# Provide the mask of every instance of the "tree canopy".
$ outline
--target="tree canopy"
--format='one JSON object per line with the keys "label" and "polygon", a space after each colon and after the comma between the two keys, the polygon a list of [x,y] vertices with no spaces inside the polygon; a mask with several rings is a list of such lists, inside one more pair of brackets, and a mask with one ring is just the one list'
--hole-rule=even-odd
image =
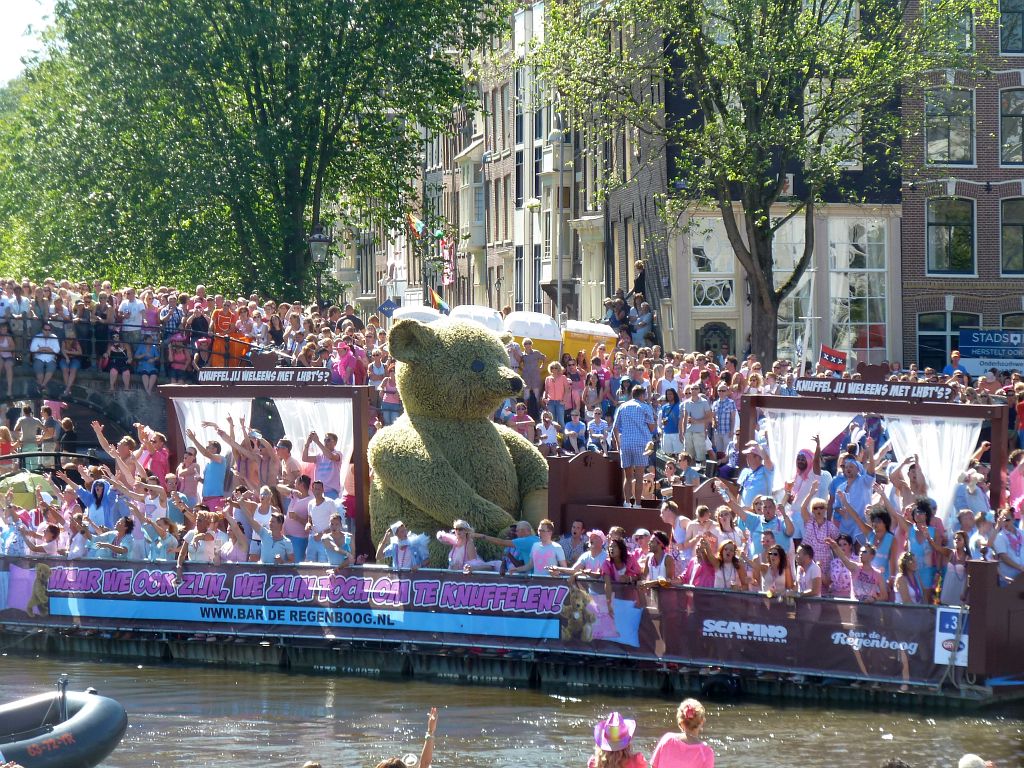
{"label": "tree canopy", "polygon": [[[686,212],[719,211],[736,259],[748,277],[753,295],[752,348],[765,360],[776,357],[778,308],[803,277],[812,256],[815,211],[825,199],[862,200],[870,187],[864,179],[890,185],[898,170],[900,142],[907,132],[900,101],[939,70],[974,66],[974,22],[991,24],[998,14],[994,0],[936,0],[919,4],[889,0],[566,0],[549,6],[543,47],[536,57],[566,107],[600,137],[612,138],[624,131],[634,131],[638,140],[663,151],[647,153],[645,162],[665,162],[666,151],[672,158],[676,182],[663,206],[671,226]],[[793,264],[780,265],[772,249],[776,232],[796,216],[803,223],[804,249]],[[852,167],[863,168],[858,184],[850,184]],[[787,189],[787,174],[797,177],[795,188]]]}
{"label": "tree canopy", "polygon": [[467,101],[464,55],[496,30],[500,15],[489,0],[60,0],[46,56],[6,89],[0,102],[0,260],[8,269],[38,275],[49,270],[159,281],[196,279],[230,289],[302,289],[310,263],[305,238],[313,222],[330,208],[330,219],[398,222],[408,208],[418,173],[422,130],[447,131],[454,106]]}

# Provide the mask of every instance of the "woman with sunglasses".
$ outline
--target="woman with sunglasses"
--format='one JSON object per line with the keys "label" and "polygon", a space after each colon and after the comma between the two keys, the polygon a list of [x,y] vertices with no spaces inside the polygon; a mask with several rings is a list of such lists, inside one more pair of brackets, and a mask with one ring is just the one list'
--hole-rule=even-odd
{"label": "woman with sunglasses", "polygon": [[849,546],[845,546],[829,537],[826,542],[834,554],[833,564],[839,563],[853,575],[849,581],[849,589],[846,594],[840,595],[833,592],[833,596],[865,602],[884,601],[887,597],[887,585],[882,571],[873,565],[877,551],[874,545],[866,542],[861,548],[856,561],[848,555]]}
{"label": "woman with sunglasses", "polygon": [[779,595],[790,592],[794,589],[793,577],[785,550],[778,543],[767,548],[763,560],[754,561],[753,565],[755,572],[761,579],[761,592],[771,595]]}
{"label": "woman with sunglasses", "polygon": [[451,532],[440,531],[436,532],[436,539],[450,548],[448,558],[448,569],[454,571],[464,571],[468,572],[467,567],[481,566],[496,570],[500,566],[500,562],[488,563],[479,558],[472,536],[474,529],[466,520],[457,519],[453,522]]}
{"label": "woman with sunglasses", "polygon": [[715,575],[714,588],[748,592],[749,587],[746,565],[736,543],[727,539],[720,542],[716,556],[712,560],[712,564],[715,569]]}
{"label": "woman with sunglasses", "polygon": [[601,568],[602,577],[604,581],[607,609],[610,616],[614,618],[613,595],[612,583],[634,583],[640,578],[640,570],[635,560],[629,556],[625,543],[621,539],[613,538],[608,541],[608,556]]}
{"label": "woman with sunglasses", "polygon": [[898,604],[925,604],[925,592],[918,574],[918,567],[915,555],[908,551],[901,555],[898,562],[898,574],[895,579],[893,601]]}
{"label": "woman with sunglasses", "polygon": [[195,506],[199,500],[198,488],[201,476],[197,458],[197,450],[193,447],[188,447],[182,457],[182,460],[176,468],[177,486],[178,491],[184,495],[189,506]]}

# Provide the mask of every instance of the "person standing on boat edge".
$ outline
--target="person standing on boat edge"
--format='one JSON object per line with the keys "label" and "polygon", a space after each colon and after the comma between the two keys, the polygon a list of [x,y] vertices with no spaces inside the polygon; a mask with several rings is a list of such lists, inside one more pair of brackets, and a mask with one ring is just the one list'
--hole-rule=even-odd
{"label": "person standing on boat edge", "polygon": [[642,477],[649,460],[644,450],[652,435],[656,433],[656,421],[653,413],[646,401],[646,390],[639,384],[631,389],[631,399],[619,406],[615,413],[612,429],[619,450],[620,466],[623,470],[623,506],[639,508],[642,495]]}

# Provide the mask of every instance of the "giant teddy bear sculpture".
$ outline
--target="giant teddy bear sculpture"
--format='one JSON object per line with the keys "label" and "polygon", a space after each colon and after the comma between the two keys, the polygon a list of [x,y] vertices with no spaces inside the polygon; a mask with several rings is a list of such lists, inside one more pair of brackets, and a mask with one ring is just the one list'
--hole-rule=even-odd
{"label": "giant teddy bear sculpture", "polygon": [[465,519],[479,532],[497,535],[518,519],[527,519],[535,525],[547,514],[548,469],[546,461],[533,444],[514,431],[492,421],[492,416],[504,399],[519,393],[524,383],[510,367],[506,349],[498,335],[477,324],[446,321],[428,326],[411,319],[398,320],[388,334],[389,353],[397,360],[396,379],[405,412],[394,424],[379,431],[369,444],[369,460],[373,475],[370,497],[370,517],[373,540],[377,541],[394,521],[402,520],[409,530],[431,534],[431,565],[444,565],[446,549],[433,540],[433,531],[450,528],[454,519]]}

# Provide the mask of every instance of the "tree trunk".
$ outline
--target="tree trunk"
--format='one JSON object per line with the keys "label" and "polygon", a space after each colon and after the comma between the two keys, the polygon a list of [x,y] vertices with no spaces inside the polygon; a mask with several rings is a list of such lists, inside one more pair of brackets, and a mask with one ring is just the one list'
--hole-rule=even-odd
{"label": "tree trunk", "polygon": [[752,297],[750,350],[761,361],[763,370],[769,370],[772,362],[776,359],[778,335],[778,304],[770,300],[766,302],[755,291]]}

